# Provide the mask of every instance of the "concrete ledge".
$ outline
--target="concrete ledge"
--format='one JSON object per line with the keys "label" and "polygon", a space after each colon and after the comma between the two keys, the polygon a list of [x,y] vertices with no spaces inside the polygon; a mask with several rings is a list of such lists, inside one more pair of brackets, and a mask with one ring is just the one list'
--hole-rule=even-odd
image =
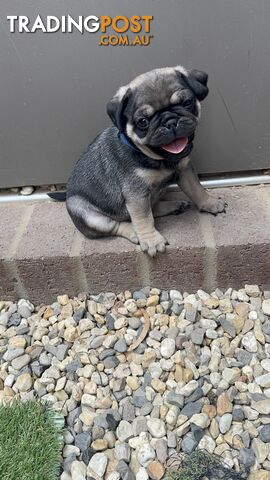
{"label": "concrete ledge", "polygon": [[[66,211],[65,204],[48,201],[40,203],[0,204],[1,227],[0,232],[0,299],[15,300],[20,297],[28,298],[34,302],[52,302],[59,293],[77,294],[83,291],[90,292],[132,290],[149,285],[164,289],[174,288],[190,291],[202,288],[210,291],[215,288],[240,287],[246,283],[258,284],[264,289],[270,289],[270,185],[253,187],[237,187],[212,190],[211,194],[223,196],[228,202],[227,213],[214,217],[208,214],[199,213],[192,207],[181,215],[159,219],[156,223],[158,228],[168,239],[170,243],[166,253],[152,259],[140,252],[138,248],[122,238],[111,238],[89,241],[74,229]],[[180,195],[171,193],[171,197]]]}

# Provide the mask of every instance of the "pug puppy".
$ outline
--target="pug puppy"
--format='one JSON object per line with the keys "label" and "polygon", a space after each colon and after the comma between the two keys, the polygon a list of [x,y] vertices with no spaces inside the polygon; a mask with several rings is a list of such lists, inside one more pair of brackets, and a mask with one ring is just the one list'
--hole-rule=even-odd
{"label": "pug puppy", "polygon": [[208,194],[200,183],[189,157],[193,147],[193,141],[201,110],[200,103],[208,94],[207,80],[208,76],[205,72],[197,70],[186,71],[181,65],[169,68],[159,68],[138,76],[127,85],[121,87],[107,105],[107,112],[114,124],[96,137],[77,162],[67,184],[66,203],[67,209],[77,229],[90,239],[114,235],[121,236],[140,246],[142,251],[152,256],[165,251],[167,240],[155,227],[154,218],[180,212],[186,204],[178,202],[160,200],[161,194],[169,184],[177,183],[181,189],[195,204],[200,211],[205,211],[215,215],[225,211],[225,202]]}

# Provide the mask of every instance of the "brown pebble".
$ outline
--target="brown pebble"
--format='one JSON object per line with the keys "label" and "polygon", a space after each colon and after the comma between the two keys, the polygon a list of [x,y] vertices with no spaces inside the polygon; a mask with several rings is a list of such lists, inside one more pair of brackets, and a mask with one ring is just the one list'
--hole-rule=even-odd
{"label": "brown pebble", "polygon": [[164,476],[165,470],[164,466],[159,462],[158,461],[154,461],[150,463],[147,468],[147,472],[149,476],[152,480],[159,480]]}

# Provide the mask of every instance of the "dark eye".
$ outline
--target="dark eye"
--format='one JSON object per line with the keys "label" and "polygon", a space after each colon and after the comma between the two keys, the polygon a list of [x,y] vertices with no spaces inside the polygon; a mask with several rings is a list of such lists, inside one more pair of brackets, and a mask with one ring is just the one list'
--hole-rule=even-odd
{"label": "dark eye", "polygon": [[188,99],[184,100],[182,104],[184,107],[188,107],[192,105],[193,103],[193,99]]}
{"label": "dark eye", "polygon": [[145,118],[141,118],[137,121],[137,125],[140,129],[145,130],[149,125],[149,120]]}

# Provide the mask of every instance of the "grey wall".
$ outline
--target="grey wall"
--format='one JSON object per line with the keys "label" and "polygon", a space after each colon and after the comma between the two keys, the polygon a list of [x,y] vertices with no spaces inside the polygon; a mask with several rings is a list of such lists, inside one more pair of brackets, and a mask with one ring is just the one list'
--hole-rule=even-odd
{"label": "grey wall", "polygon": [[[1,0],[0,9],[0,143],[0,187],[29,184],[41,184],[65,182],[70,170],[80,153],[95,135],[109,123],[105,110],[105,104],[120,84],[127,82],[138,74],[154,67],[179,64],[206,70],[209,74],[210,94],[203,107],[202,120],[193,156],[199,172],[218,172],[270,168],[270,102],[269,91],[270,69],[269,53],[270,41],[270,0],[109,0],[11,0]],[[10,34],[5,19],[7,15],[26,15],[34,19],[38,13],[44,15],[133,15],[154,15],[151,32],[155,37],[151,47],[99,47],[97,34],[41,34]]]}

